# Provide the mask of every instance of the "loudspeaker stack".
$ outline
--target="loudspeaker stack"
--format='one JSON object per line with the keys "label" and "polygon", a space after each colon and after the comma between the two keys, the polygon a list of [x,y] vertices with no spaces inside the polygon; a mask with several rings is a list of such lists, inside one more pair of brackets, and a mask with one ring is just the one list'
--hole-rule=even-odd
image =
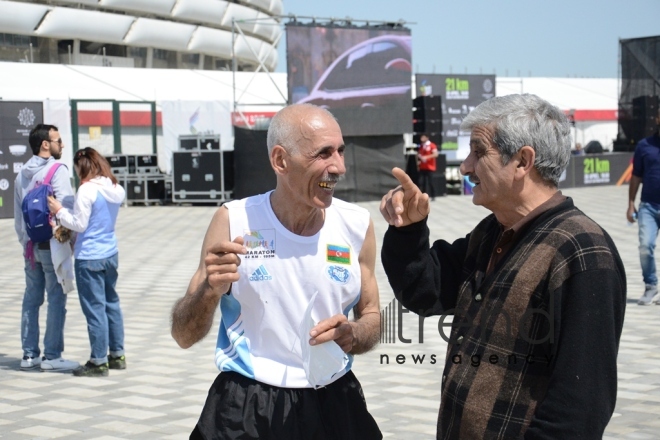
{"label": "loudspeaker stack", "polygon": [[658,128],[656,123],[656,119],[658,116],[659,100],[659,96],[640,96],[632,100],[633,108],[633,113],[634,139],[635,143],[640,141],[646,137],[652,136]]}
{"label": "loudspeaker stack", "polygon": [[156,154],[133,155],[118,154],[118,155],[105,156],[113,173],[126,190],[128,203],[164,203],[171,197],[171,182],[166,175],[161,173],[158,164],[158,158]]}
{"label": "loudspeaker stack", "polygon": [[419,96],[413,100],[413,128],[414,132],[413,137],[413,143],[420,144],[420,135],[426,133],[431,141],[437,145],[440,150],[442,143],[442,119],[441,100],[440,96]]}

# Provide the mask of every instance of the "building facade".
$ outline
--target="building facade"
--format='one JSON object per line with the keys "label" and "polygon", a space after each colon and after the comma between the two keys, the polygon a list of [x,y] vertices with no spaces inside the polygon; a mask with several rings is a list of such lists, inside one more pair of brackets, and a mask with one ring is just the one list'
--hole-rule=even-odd
{"label": "building facade", "polygon": [[277,66],[277,47],[282,31],[279,21],[283,0],[48,0],[15,1],[0,0],[0,61],[121,67],[232,70],[232,60],[236,61],[236,71],[255,71],[261,64],[271,72]]}

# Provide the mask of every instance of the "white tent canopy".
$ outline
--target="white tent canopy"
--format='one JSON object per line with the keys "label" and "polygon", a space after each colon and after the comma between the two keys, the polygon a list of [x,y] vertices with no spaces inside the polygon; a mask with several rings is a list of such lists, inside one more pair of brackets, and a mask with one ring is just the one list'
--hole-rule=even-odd
{"label": "white tent canopy", "polygon": [[[232,72],[200,70],[116,68],[51,64],[36,64],[0,62],[0,97],[5,100],[89,99],[145,100],[149,101],[172,100],[214,100],[233,101]],[[616,110],[618,101],[618,79],[570,78],[496,78],[496,90],[498,96],[514,93],[531,93],[536,94],[564,110]],[[283,95],[287,95],[286,73],[267,73],[236,72],[237,98],[242,95],[241,102],[253,104],[281,105],[285,100],[273,85],[273,80]]]}
{"label": "white tent canopy", "polygon": [[[238,110],[250,112],[275,112],[285,104],[287,93],[287,79],[285,73],[265,73],[239,72],[235,73],[236,91],[232,86],[232,72],[199,70],[149,69],[17,63],[0,62],[0,99],[8,101],[67,101],[71,99],[111,99],[123,101],[156,101],[158,110],[162,110],[161,103],[176,101],[206,102],[211,101],[222,103],[220,107],[225,108],[220,125],[231,129],[231,102],[239,102]],[[598,140],[606,149],[610,149],[617,132],[617,121],[610,115],[617,115],[619,83],[617,79],[570,78],[497,78],[496,91],[499,96],[515,93],[533,93],[549,101],[563,110],[585,115],[600,114],[600,118],[594,119],[576,118],[574,141],[585,144],[591,140]],[[230,135],[224,135],[223,148],[227,148],[226,142],[233,142]],[[166,147],[159,141],[159,149],[172,147]],[[603,113],[611,116],[604,118]]]}
{"label": "white tent canopy", "polygon": [[618,91],[619,83],[618,79],[588,78],[496,78],[497,95],[500,96],[517,93],[529,93],[537,95],[563,110],[616,110],[618,106]]}
{"label": "white tent canopy", "polygon": [[[0,98],[8,100],[85,99],[101,99],[159,101],[173,100],[208,101],[217,100],[233,102],[232,72],[219,71],[171,69],[149,69],[41,64],[0,62]],[[286,73],[272,73],[270,79],[266,73],[236,72],[236,97],[242,96],[240,102],[247,104],[269,105],[283,105],[286,95]]]}
{"label": "white tent canopy", "polygon": [[497,78],[497,95],[501,96],[516,93],[529,93],[537,95],[563,110],[575,114],[575,120],[573,136],[575,143],[580,143],[584,146],[589,142],[593,140],[600,142],[605,149],[612,150],[613,142],[617,135],[618,125],[616,118],[618,110],[618,99],[620,87],[619,79],[587,78]]}

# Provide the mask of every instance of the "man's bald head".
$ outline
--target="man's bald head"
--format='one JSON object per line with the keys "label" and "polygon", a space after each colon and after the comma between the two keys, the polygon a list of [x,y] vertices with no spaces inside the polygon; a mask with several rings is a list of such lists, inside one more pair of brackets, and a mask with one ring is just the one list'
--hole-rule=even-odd
{"label": "man's bald head", "polygon": [[271,153],[273,148],[277,145],[281,146],[291,154],[297,153],[299,144],[306,142],[311,140],[314,130],[324,124],[330,123],[337,124],[333,115],[328,111],[320,107],[309,104],[294,104],[281,109],[273,118],[268,129],[267,140],[268,152]]}

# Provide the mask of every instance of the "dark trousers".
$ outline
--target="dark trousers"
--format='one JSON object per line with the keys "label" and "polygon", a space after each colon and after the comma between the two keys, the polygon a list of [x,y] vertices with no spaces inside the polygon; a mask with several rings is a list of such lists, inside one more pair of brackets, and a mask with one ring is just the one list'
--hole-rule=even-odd
{"label": "dark trousers", "polygon": [[419,179],[419,187],[421,191],[428,194],[432,198],[430,199],[435,199],[435,190],[433,184],[433,176],[435,171],[424,170],[420,170],[419,173],[420,174]]}

